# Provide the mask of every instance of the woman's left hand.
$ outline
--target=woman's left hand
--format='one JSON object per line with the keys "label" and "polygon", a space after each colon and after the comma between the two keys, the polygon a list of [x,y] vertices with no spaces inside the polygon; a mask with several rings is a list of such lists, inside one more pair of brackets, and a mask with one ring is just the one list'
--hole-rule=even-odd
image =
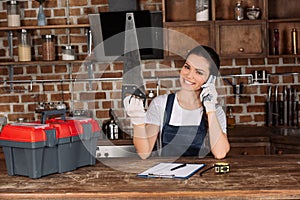
{"label": "woman's left hand", "polygon": [[206,112],[214,112],[216,109],[215,105],[217,104],[217,99],[218,95],[216,90],[215,85],[214,83],[207,83],[201,86],[203,87],[202,91],[200,95],[200,99],[204,106],[205,106],[206,110]]}

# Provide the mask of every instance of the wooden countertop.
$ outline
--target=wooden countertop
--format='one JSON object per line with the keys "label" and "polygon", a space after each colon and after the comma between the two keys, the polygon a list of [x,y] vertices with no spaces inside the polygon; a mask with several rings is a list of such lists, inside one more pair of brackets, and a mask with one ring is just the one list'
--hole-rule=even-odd
{"label": "wooden countertop", "polygon": [[[27,177],[17,176],[8,176],[6,170],[4,157],[0,157],[0,199],[10,199],[14,198],[33,199],[37,198],[58,199],[119,199],[123,198],[130,199],[160,199],[164,198],[181,199],[207,198],[224,199],[251,199],[255,198],[264,199],[277,199],[300,198],[300,155],[271,155],[267,156],[243,156],[229,157],[221,161],[230,163],[231,171],[227,174],[215,174],[213,170],[204,173],[201,178],[198,173],[186,180],[172,179],[142,178],[136,177],[136,174],[160,162],[171,162],[175,159],[159,158],[151,158],[147,160],[143,160],[136,158],[114,158],[98,160],[96,166],[91,166],[83,167],[73,171],[60,174],[54,174],[43,177],[39,179],[31,179]],[[209,166],[219,161],[212,158],[181,158],[177,161],[191,163],[203,163]]]}

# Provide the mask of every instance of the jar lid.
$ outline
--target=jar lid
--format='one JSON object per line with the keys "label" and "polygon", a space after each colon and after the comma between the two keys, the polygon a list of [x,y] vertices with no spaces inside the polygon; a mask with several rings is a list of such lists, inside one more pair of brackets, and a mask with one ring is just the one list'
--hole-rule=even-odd
{"label": "jar lid", "polygon": [[68,45],[64,46],[62,46],[62,49],[69,50],[74,49],[74,46]]}
{"label": "jar lid", "polygon": [[54,37],[54,35],[48,34],[47,35],[43,35],[42,37],[48,39],[50,39]]}
{"label": "jar lid", "polygon": [[12,5],[17,5],[18,3],[18,1],[7,1],[7,4]]}

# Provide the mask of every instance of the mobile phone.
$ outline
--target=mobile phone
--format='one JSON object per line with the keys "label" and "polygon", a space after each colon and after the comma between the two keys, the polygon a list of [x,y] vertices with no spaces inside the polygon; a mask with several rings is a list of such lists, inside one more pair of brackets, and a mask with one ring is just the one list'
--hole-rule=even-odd
{"label": "mobile phone", "polygon": [[[206,83],[210,83],[215,84],[216,78],[216,76],[212,75],[210,75],[207,81],[203,86],[206,87],[204,86]],[[210,101],[211,99],[210,95],[208,94],[207,96],[203,97],[203,102],[206,101]]]}
{"label": "mobile phone", "polygon": [[206,83],[211,83],[215,84],[216,78],[216,76],[212,75],[210,75]]}

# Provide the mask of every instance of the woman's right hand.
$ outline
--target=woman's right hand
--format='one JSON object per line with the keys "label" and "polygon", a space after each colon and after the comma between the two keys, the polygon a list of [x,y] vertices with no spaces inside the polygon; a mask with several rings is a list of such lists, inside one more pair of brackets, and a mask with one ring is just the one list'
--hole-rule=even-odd
{"label": "woman's right hand", "polygon": [[132,95],[128,95],[130,96],[125,97],[123,101],[124,107],[127,114],[131,119],[132,124],[136,125],[145,123],[145,116],[146,114],[143,103],[143,100]]}

